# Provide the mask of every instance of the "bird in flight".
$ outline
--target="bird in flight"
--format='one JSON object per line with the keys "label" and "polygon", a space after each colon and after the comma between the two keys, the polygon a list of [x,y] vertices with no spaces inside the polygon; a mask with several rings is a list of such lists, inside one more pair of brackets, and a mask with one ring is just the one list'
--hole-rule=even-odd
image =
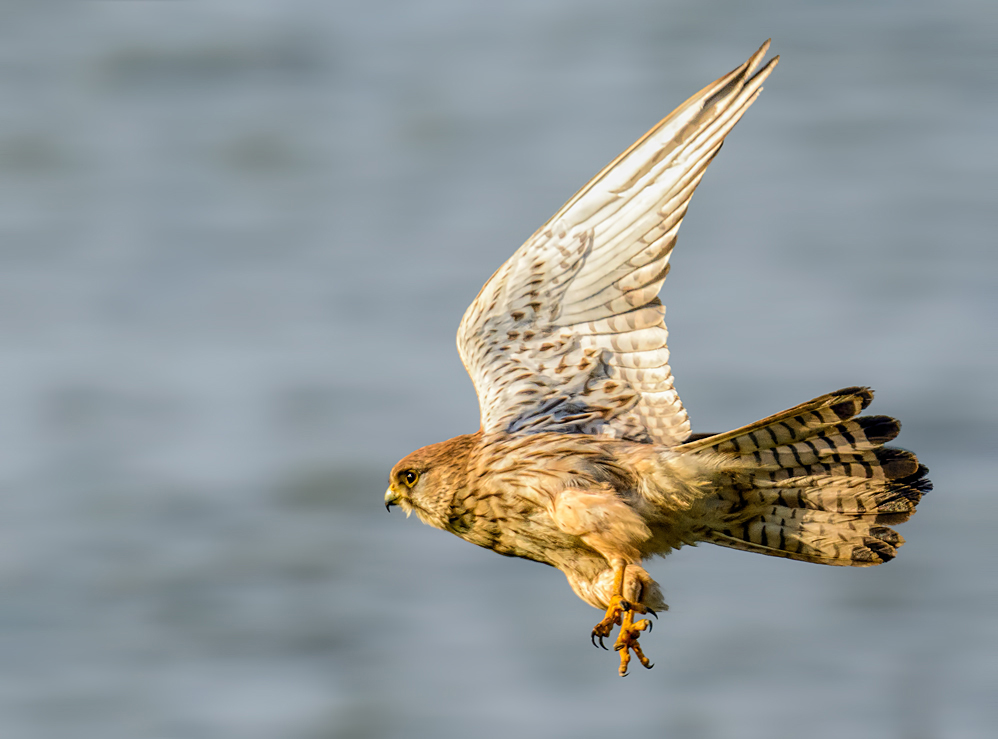
{"label": "bird in flight", "polygon": [[728,133],[755,100],[779,57],[756,70],[768,50],[768,40],[748,61],[694,95],[597,174],[495,272],[466,311],[457,334],[458,351],[479,395],[480,430],[421,448],[394,465],[384,502],[479,546],[558,567],[580,599],[606,612],[590,635],[600,645],[619,627],[614,646],[620,655],[619,674],[626,675],[632,652],[644,667],[652,666],[639,645],[639,635],[652,627],[648,615],[667,608],[658,585],[642,566],[643,560],[701,542],[806,562],[863,567],[890,561],[904,540],[889,526],[906,521],[931,484],[914,454],[884,445],[899,433],[900,423],[886,416],[859,416],[872,400],[872,390],[856,386],[833,392],[726,434],[693,434],[671,375],[663,306],[658,297],[680,225],[694,190]]}

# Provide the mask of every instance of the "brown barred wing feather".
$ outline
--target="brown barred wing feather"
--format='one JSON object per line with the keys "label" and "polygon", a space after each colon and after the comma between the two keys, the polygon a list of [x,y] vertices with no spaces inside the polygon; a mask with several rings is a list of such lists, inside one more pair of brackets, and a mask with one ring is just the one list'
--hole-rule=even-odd
{"label": "brown barred wing feather", "polygon": [[539,431],[589,434],[671,446],[683,442],[691,433],[687,415],[672,382],[663,307],[657,296],[669,269],[669,259],[692,193],[730,130],[756,98],[777,57],[753,75],[768,48],[768,42],[744,64],[697,93],[613,161],[576,194],[491,277],[464,315],[457,336],[458,350],[478,392],[483,431],[509,433]]}

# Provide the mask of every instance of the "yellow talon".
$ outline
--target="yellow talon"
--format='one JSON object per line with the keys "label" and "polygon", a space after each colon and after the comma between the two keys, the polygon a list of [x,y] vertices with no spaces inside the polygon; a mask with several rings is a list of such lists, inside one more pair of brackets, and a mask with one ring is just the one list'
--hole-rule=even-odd
{"label": "yellow talon", "polygon": [[621,626],[620,631],[613,648],[620,653],[619,675],[626,676],[632,650],[642,665],[649,669],[654,666],[643,653],[638,642],[638,634],[642,631],[651,630],[653,624],[645,618],[634,623],[634,613],[642,614],[651,612],[646,607],[638,603],[630,603],[622,597],[624,568],[620,567],[615,573],[613,592],[604,618],[593,628],[591,637],[592,643],[606,649],[603,640],[611,634],[614,626]]}
{"label": "yellow talon", "polygon": [[593,628],[591,638],[595,647],[598,638],[600,648],[607,649],[603,643],[603,639],[610,636],[614,626],[621,625],[624,614],[630,612],[630,604],[618,595],[613,595],[604,618]]}
{"label": "yellow talon", "polygon": [[620,632],[613,648],[620,653],[620,662],[619,673],[621,677],[626,676],[630,659],[630,650],[634,652],[640,663],[649,670],[653,665],[643,653],[638,642],[638,635],[641,631],[650,630],[651,622],[645,618],[633,623],[633,614],[636,609],[626,611],[623,615]]}

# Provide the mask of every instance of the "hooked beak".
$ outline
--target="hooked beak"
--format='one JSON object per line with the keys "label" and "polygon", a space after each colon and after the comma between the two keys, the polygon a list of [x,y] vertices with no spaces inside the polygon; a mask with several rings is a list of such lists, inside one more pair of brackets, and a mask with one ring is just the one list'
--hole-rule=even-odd
{"label": "hooked beak", "polygon": [[408,519],[415,508],[410,498],[403,493],[396,492],[390,486],[385,493],[385,508],[390,512],[391,506],[400,506]]}
{"label": "hooked beak", "polygon": [[388,488],[385,494],[384,498],[386,510],[390,512],[391,505],[398,505],[398,499],[399,497],[396,492],[389,488]]}

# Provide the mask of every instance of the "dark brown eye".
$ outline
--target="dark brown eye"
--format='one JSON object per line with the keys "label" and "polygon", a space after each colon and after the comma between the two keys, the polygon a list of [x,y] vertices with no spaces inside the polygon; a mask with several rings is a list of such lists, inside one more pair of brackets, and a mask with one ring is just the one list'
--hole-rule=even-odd
{"label": "dark brown eye", "polygon": [[410,488],[414,487],[417,482],[419,477],[418,473],[412,470],[408,470],[402,473],[402,479],[406,486]]}

